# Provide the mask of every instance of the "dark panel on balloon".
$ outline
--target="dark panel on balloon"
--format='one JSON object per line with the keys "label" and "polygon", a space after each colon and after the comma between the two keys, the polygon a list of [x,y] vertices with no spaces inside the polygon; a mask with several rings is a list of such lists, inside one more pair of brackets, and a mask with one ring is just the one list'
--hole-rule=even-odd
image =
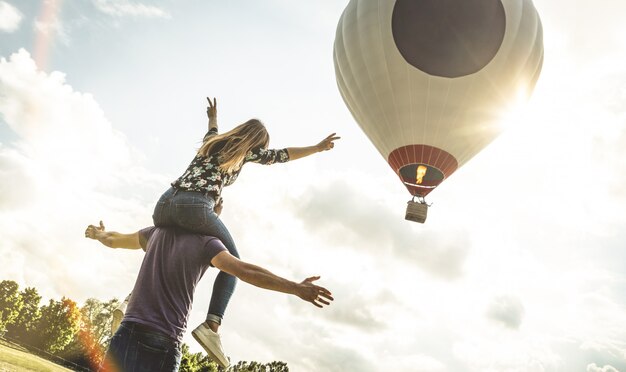
{"label": "dark panel on balloon", "polygon": [[437,76],[453,78],[472,74],[480,70],[490,62],[499,50],[505,34],[506,19],[503,5],[500,0],[397,0],[394,6],[392,17],[392,31],[395,43],[400,53],[408,63],[426,73]]}
{"label": "dark panel on balloon", "polygon": [[[402,167],[399,171],[399,175],[404,184],[418,188],[431,189],[440,184],[444,179],[443,173],[439,170],[425,164],[409,164]],[[418,182],[419,173],[418,168],[424,168],[423,176]]]}
{"label": "dark panel on balloon", "polygon": [[[398,148],[394,150],[389,154],[388,159],[389,164],[412,195],[426,196],[429,193],[453,173],[458,167],[458,163],[455,157],[443,150],[433,146],[421,145],[409,145]],[[418,181],[418,168],[420,165],[427,168],[420,183]]]}

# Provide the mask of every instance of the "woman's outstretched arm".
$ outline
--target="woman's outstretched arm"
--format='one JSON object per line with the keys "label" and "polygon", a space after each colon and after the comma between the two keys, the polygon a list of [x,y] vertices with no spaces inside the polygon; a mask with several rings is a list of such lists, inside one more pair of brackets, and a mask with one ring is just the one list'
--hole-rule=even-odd
{"label": "woman's outstretched arm", "polygon": [[305,147],[291,147],[286,149],[289,155],[289,160],[294,160],[308,156],[322,151],[326,151],[334,148],[334,141],[341,138],[337,136],[335,132],[325,138],[319,143],[317,145]]}

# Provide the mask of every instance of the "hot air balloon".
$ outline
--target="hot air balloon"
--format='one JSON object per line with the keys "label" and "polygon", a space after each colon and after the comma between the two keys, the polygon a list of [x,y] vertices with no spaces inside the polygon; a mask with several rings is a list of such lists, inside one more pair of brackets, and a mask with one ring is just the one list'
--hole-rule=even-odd
{"label": "hot air balloon", "polygon": [[355,120],[388,163],[413,197],[408,204],[406,219],[424,223],[427,211],[426,196],[498,136],[502,127],[499,123],[502,111],[521,95],[528,98],[539,76],[543,60],[543,39],[540,18],[531,0],[350,0],[339,21],[334,46],[334,60],[337,84],[342,97]]}

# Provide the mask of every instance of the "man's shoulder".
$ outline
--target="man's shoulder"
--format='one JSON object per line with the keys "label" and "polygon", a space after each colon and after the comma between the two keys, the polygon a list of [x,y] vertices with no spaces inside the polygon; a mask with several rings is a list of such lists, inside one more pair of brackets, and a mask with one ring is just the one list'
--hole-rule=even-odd
{"label": "man's shoulder", "polygon": [[146,236],[146,251],[158,247],[157,250],[160,251],[164,248],[171,252],[184,252],[186,257],[203,257],[199,262],[205,262],[204,258],[208,259],[208,263],[218,254],[228,250],[224,245],[221,240],[213,236],[199,234],[177,227],[156,227],[152,226],[142,230],[146,235],[140,234],[140,238]]}
{"label": "man's shoulder", "polygon": [[180,227],[172,226],[160,227],[156,227],[153,226],[142,229],[140,232],[140,235],[144,235],[148,240],[151,236],[156,235],[160,236],[164,238],[169,238],[178,239],[186,241],[190,240],[194,240],[196,244],[207,244],[212,241],[216,240],[221,243],[217,237],[211,236],[193,232]]}
{"label": "man's shoulder", "polygon": [[140,245],[144,251],[146,250],[148,242],[153,234],[155,232],[156,228],[155,226],[150,226],[142,229],[138,232],[139,241]]}

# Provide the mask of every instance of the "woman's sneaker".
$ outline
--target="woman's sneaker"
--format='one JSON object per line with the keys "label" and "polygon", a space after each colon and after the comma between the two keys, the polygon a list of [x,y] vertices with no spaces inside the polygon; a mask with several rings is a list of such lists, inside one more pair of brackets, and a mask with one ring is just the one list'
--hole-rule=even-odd
{"label": "woman's sneaker", "polygon": [[207,353],[209,357],[225,369],[229,367],[230,364],[228,359],[224,354],[219,334],[212,331],[205,322],[203,323],[191,332],[195,339],[204,349]]}
{"label": "woman's sneaker", "polygon": [[112,315],[111,330],[111,334],[115,334],[124,317],[124,315],[132,293],[127,296],[123,302],[119,304],[117,308],[113,311]]}

